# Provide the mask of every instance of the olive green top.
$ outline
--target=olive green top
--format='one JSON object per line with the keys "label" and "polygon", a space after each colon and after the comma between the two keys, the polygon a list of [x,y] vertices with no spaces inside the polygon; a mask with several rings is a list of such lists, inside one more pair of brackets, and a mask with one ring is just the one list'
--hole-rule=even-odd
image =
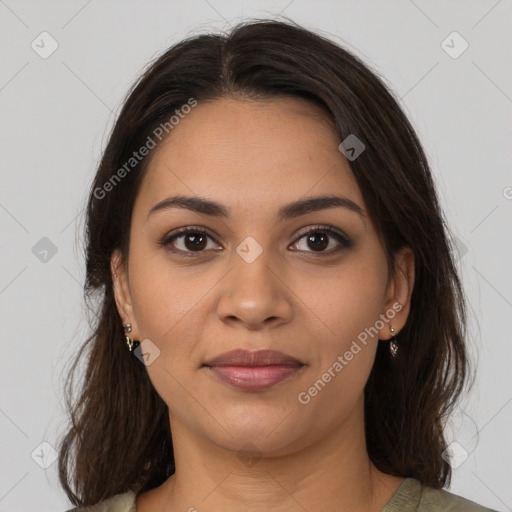
{"label": "olive green top", "polygon": [[[417,480],[411,478],[405,478],[395,493],[380,512],[487,512],[497,512],[496,510],[481,506],[471,501],[441,489],[436,489],[424,486]],[[123,494],[119,494],[90,507],[76,508],[65,512],[136,512],[135,500],[136,496],[133,490]]]}

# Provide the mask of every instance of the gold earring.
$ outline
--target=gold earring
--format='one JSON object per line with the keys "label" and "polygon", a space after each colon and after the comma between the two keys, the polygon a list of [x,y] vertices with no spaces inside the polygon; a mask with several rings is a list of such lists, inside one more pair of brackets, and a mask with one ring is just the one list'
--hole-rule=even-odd
{"label": "gold earring", "polygon": [[130,334],[132,330],[131,325],[132,324],[128,323],[123,325],[123,328],[125,336],[125,340],[128,346],[130,352],[132,351],[133,343],[134,343],[133,339],[128,336],[128,334]]}
{"label": "gold earring", "polygon": [[396,335],[394,330],[393,327],[390,327],[392,337],[390,340],[390,352],[393,357],[396,357],[398,350]]}

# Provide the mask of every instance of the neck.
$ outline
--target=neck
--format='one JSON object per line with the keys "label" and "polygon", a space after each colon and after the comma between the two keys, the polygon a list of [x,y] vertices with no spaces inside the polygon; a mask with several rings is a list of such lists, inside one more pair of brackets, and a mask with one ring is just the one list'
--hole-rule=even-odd
{"label": "neck", "polygon": [[364,431],[353,426],[365,424],[360,418],[352,418],[336,430],[324,436],[317,443],[281,456],[264,456],[256,452],[247,456],[220,447],[188,429],[173,417],[171,421],[176,471],[162,486],[154,490],[152,498],[158,510],[169,512],[177,510],[207,512],[220,510],[224,512],[255,511],[296,512],[307,510],[352,510],[379,511],[397,490],[403,479],[380,472],[371,462],[367,454]]}

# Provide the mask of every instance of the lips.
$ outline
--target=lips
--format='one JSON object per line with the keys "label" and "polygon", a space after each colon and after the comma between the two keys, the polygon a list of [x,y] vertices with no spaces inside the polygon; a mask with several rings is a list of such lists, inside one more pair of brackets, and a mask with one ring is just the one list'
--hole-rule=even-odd
{"label": "lips", "polygon": [[210,370],[213,375],[229,385],[245,391],[260,391],[268,389],[281,382],[290,378],[298,372],[305,365],[300,361],[282,352],[271,350],[263,350],[255,352],[244,350],[234,350],[222,354],[205,362],[203,366]]}
{"label": "lips", "polygon": [[278,351],[272,350],[262,350],[254,352],[239,349],[224,353],[204,363],[205,366],[246,366],[253,367],[258,366],[281,365],[303,365],[300,361],[288,355]]}

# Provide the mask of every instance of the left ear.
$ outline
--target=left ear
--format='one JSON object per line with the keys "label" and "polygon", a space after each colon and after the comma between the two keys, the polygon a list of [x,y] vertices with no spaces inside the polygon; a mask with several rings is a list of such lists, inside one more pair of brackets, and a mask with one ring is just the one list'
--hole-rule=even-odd
{"label": "left ear", "polygon": [[125,324],[130,323],[132,327],[132,332],[130,336],[135,339],[139,339],[139,330],[133,308],[131,294],[128,279],[128,273],[125,264],[123,264],[120,251],[117,248],[112,254],[110,263],[115,300],[118,311],[124,325]]}
{"label": "left ear", "polygon": [[[410,247],[405,246],[396,253],[395,258],[395,272],[390,278],[387,289],[384,316],[390,318],[385,324],[383,328],[379,330],[379,339],[386,340],[392,337],[390,327],[393,327],[395,336],[404,327],[410,311],[410,305],[414,282],[415,268],[414,253]],[[385,313],[391,311],[395,313],[393,317]]]}

